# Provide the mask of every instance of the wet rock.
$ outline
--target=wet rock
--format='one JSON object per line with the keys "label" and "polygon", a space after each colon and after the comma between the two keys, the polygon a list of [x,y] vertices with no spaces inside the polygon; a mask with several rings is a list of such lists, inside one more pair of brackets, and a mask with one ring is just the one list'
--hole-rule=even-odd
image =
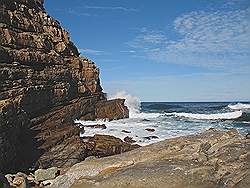
{"label": "wet rock", "polygon": [[101,129],[106,129],[107,128],[105,124],[98,124],[94,125],[85,125],[84,127],[92,128]]}
{"label": "wet rock", "polygon": [[134,138],[130,137],[128,137],[128,136],[124,138],[124,141],[128,143],[135,143],[136,141],[132,139]]}
{"label": "wet rock", "polygon": [[58,168],[56,167],[51,167],[53,168],[45,169],[40,169],[36,170],[34,176],[35,176],[35,180],[41,182],[46,180],[50,180],[56,178],[59,174],[60,172]]}
{"label": "wet rock", "polygon": [[96,108],[96,115],[97,119],[103,119],[114,120],[118,119],[127,118],[129,117],[129,112],[127,107],[125,106],[124,105],[125,100],[123,99],[113,99],[115,100],[105,101],[101,101],[97,103]]}
{"label": "wet rock", "polygon": [[149,132],[155,132],[155,129],[151,128],[146,128],[145,130]]}
{"label": "wet rock", "polygon": [[131,133],[131,131],[123,130],[120,132],[127,133]]}
{"label": "wet rock", "polygon": [[156,136],[152,135],[154,136],[147,136],[142,138],[149,140],[154,139],[158,139],[160,137]]}

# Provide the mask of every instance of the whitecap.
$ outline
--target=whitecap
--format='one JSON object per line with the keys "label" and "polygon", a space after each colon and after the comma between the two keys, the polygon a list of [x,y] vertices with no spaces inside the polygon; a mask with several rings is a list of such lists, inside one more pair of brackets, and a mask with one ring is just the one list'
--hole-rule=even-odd
{"label": "whitecap", "polygon": [[194,119],[208,120],[212,120],[225,119],[223,120],[234,119],[238,118],[243,115],[241,114],[244,112],[240,111],[233,111],[235,112],[230,112],[214,114],[203,114],[187,113],[176,113],[178,112],[170,113],[165,114],[168,115],[173,115],[178,117],[182,117]]}
{"label": "whitecap", "polygon": [[230,109],[237,110],[250,109],[250,104],[236,103],[238,104],[229,104],[228,106]]}

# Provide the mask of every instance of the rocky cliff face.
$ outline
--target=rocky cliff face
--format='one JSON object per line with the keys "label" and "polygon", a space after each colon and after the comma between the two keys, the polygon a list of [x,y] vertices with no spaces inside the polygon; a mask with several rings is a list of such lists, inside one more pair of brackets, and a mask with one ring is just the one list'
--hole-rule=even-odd
{"label": "rocky cliff face", "polygon": [[80,57],[77,48],[70,40],[68,32],[61,27],[58,21],[48,15],[45,11],[43,5],[43,0],[1,0],[0,3],[0,171],[8,171],[17,168],[25,168],[30,166],[35,163],[37,166],[46,167],[53,165],[62,166],[69,166],[83,159],[84,153],[84,148],[79,137],[79,128],[75,126],[73,121],[76,119],[91,120],[101,118],[116,119],[128,117],[128,110],[124,105],[124,100],[119,100],[107,101],[105,94],[102,91],[99,78],[99,70],[93,62],[84,57]]}

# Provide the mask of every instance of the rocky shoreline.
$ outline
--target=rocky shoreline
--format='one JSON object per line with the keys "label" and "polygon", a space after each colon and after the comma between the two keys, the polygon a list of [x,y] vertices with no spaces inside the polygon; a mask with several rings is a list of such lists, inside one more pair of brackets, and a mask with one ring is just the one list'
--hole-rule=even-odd
{"label": "rocky shoreline", "polygon": [[[108,100],[100,85],[99,70],[91,60],[80,56],[77,48],[70,40],[69,34],[61,27],[59,22],[46,13],[43,0],[0,0],[0,7],[0,188],[20,187],[18,188],[40,187],[63,188],[98,187],[108,188],[115,187],[124,187],[128,188],[139,187],[177,187],[246,187],[249,183],[249,138],[239,134],[235,129],[226,132],[212,129],[200,134],[170,139],[144,147],[135,144],[133,138],[127,136],[124,140],[106,135],[96,135],[92,137],[80,138],[80,134],[83,130],[74,120],[95,120],[100,119],[115,120],[129,117],[129,110],[124,104],[124,99]],[[95,125],[91,128],[100,128],[105,129],[106,125]],[[147,132],[154,132],[154,128],[147,128]]]}
{"label": "rocky shoreline", "polygon": [[34,174],[26,175],[20,172],[15,175],[7,174],[5,179],[6,185],[9,183],[18,187],[31,187],[66,188],[93,188],[97,187],[106,188],[114,187],[125,188],[145,188],[158,187],[175,188],[186,187],[199,188],[222,187],[230,187],[243,188],[248,186],[250,182],[249,166],[250,156],[249,137],[241,135],[234,129],[227,131],[220,131],[215,129],[211,129],[203,133],[170,139],[146,146],[121,154],[102,158],[90,157],[66,170],[53,167],[45,170],[40,169],[34,172]]}

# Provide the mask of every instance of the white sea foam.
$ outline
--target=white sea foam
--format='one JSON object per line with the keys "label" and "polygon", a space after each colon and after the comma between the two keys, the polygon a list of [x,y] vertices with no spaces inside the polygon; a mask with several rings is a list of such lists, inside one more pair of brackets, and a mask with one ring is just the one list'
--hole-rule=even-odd
{"label": "white sea foam", "polygon": [[243,112],[239,110],[239,111],[230,112],[214,114],[202,114],[186,113],[175,113],[177,112],[172,113],[168,113],[165,115],[172,115],[180,117],[184,117],[193,119],[210,120],[217,120],[219,119],[226,120],[240,118],[238,117],[242,116],[242,114]]}
{"label": "white sea foam", "polygon": [[227,106],[231,109],[235,110],[239,110],[250,109],[250,104],[246,104],[238,103],[236,104],[230,104]]}
{"label": "white sea foam", "polygon": [[121,99],[125,99],[125,104],[128,108],[129,109],[130,117],[133,117],[140,112],[141,104],[141,103],[138,97],[130,95],[131,94],[128,94],[124,91],[120,91],[118,92],[114,95],[110,96],[109,99],[115,99],[119,98]]}
{"label": "white sea foam", "polygon": [[[141,106],[139,98],[126,93],[127,92],[119,92],[114,95],[108,98],[111,99],[121,98],[125,99],[125,105],[129,108],[130,114],[130,118],[111,121],[100,120],[96,121],[76,121],[77,123],[81,123],[84,128],[84,132],[80,134],[82,137],[87,136],[94,136],[95,134],[110,135],[117,137],[123,140],[128,136],[135,140],[137,144],[142,145],[146,145],[163,140],[167,138],[170,138],[183,135],[192,134],[203,131],[212,126],[204,121],[199,121],[202,120],[233,119],[240,117],[243,111],[239,110],[232,112],[221,113],[215,114],[203,114],[181,113],[154,113],[140,112]],[[172,116],[177,117],[184,117],[192,119],[192,123],[188,124],[184,122],[177,120],[179,118],[172,118]],[[95,125],[98,124],[105,124],[107,128],[106,129],[85,127],[88,125]],[[145,128],[152,128],[156,130],[153,132],[148,132]],[[151,139],[146,139],[151,136],[156,136],[159,138]],[[125,133],[123,130],[129,131]]]}

